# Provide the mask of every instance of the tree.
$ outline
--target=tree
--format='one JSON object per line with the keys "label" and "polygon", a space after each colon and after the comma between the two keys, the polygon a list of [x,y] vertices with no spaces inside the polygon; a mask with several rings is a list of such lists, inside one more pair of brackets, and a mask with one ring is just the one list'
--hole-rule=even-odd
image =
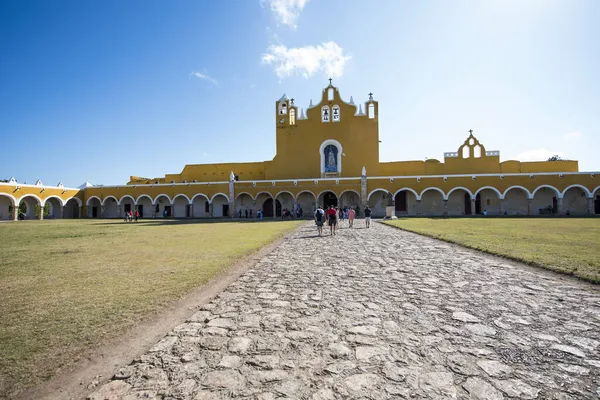
{"label": "tree", "polygon": [[552,155],[554,156],[549,157],[547,161],[568,161],[570,160],[564,159],[558,155]]}

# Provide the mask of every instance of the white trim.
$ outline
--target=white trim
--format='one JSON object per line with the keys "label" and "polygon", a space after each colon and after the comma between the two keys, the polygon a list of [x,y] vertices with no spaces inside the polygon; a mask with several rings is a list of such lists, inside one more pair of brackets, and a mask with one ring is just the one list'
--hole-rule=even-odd
{"label": "white trim", "polygon": [[356,194],[359,198],[360,200],[360,193],[357,191],[353,189],[347,189],[343,191],[342,191],[339,196],[340,200],[341,198],[342,197],[344,193],[348,192],[352,192]]}
{"label": "white trim", "polygon": [[[30,184],[26,184],[15,182],[2,182],[1,181],[0,186],[4,185],[9,186],[31,187],[35,188],[39,188],[40,186],[41,185]],[[71,190],[80,191],[83,189],[75,188],[68,188],[61,186],[50,186],[44,185],[43,187],[46,189],[50,189]]]}
{"label": "white trim", "polygon": [[249,196],[254,202],[255,200],[255,199],[250,193],[246,192],[240,192],[240,193],[236,195],[235,200],[236,202],[237,200],[240,196],[244,195],[244,194]]}
{"label": "white trim", "polygon": [[295,196],[296,203],[299,197],[302,193],[310,193],[313,197],[315,200],[316,203],[317,201],[317,197],[312,191],[308,190],[302,190]]}
{"label": "white trim", "polygon": [[65,207],[70,200],[75,200],[77,203],[79,208],[80,208],[84,205],[83,204],[82,200],[78,198],[73,196],[65,200],[64,205]]}
{"label": "white trim", "polygon": [[535,194],[539,189],[546,188],[553,189],[556,193],[557,200],[558,199],[562,199],[562,195],[560,191],[556,188],[550,185],[545,184],[537,187],[532,193],[532,199],[534,198]]}
{"label": "white trim", "polygon": [[191,204],[192,204],[191,201],[188,196],[182,193],[179,194],[178,194],[173,198],[172,202],[173,206],[175,204],[175,200],[179,197],[183,197],[188,201],[188,205]]}
{"label": "white trim", "polygon": [[224,196],[227,200],[228,204],[230,202],[229,197],[225,194],[221,192],[218,192],[211,197],[210,202],[212,204],[215,198],[220,195]]}
{"label": "white trim", "polygon": [[475,197],[473,193],[467,188],[459,186],[455,187],[453,187],[446,195],[446,200],[448,200],[451,193],[457,190],[463,190],[467,192],[470,196],[472,200],[476,198]]}
{"label": "white trim", "polygon": [[420,199],[420,195],[414,190],[410,188],[405,187],[398,190],[394,193],[393,198],[395,200],[396,195],[400,192],[405,190],[411,192],[415,195],[417,201],[421,200]]}
{"label": "white trim", "polygon": [[[320,167],[321,177],[325,172],[325,159],[324,150],[328,145],[332,145],[336,146],[338,151],[337,156],[337,173],[341,174],[342,170],[342,157],[343,149],[341,143],[336,140],[332,139],[328,139],[323,141],[319,148],[320,162]],[[332,178],[332,180],[339,180],[339,178]]]}
{"label": "white trim", "polygon": [[194,195],[191,200],[191,203],[192,205],[196,197],[201,196],[205,198],[205,201],[211,202],[209,197],[206,195],[202,193],[198,193]]}
{"label": "white trim", "polygon": [[106,200],[110,198],[114,199],[118,206],[119,205],[120,205],[118,200],[115,196],[111,195],[107,195],[109,196],[105,197],[101,204],[103,205],[101,206],[105,206]]}
{"label": "white trim", "polygon": [[86,206],[87,208],[90,204],[90,201],[93,199],[97,199],[100,205],[102,206],[103,202],[102,201],[99,197],[95,196],[92,196],[88,198],[86,202]]}
{"label": "white trim", "polygon": [[53,198],[58,199],[61,206],[62,207],[63,207],[65,203],[64,203],[63,199],[56,195],[51,195],[44,199],[43,205],[45,205],[45,204],[49,199]]}
{"label": "white trim", "polygon": [[273,198],[273,196],[270,192],[264,191],[262,191],[258,193],[254,198],[255,202],[261,194],[265,194],[269,196],[271,198]]}
{"label": "white trim", "polygon": [[292,199],[295,201],[296,198],[293,193],[292,193],[288,191],[281,191],[275,195],[274,198],[275,199],[277,199],[280,194],[286,193],[290,195],[291,195]]}
{"label": "white trim", "polygon": [[130,198],[132,201],[135,206],[135,204],[136,200],[130,195],[123,195],[119,201],[118,203],[120,207],[123,203],[123,200],[126,198]]}
{"label": "white trim", "polygon": [[596,194],[596,192],[600,190],[600,186],[596,187],[591,193],[592,193],[592,198],[594,198]]}
{"label": "white trim", "polygon": [[494,177],[521,176],[526,176],[528,177],[532,175],[539,176],[557,176],[561,174],[566,176],[567,175],[579,175],[600,174],[600,172],[590,171],[586,172],[559,172],[537,173],[501,173],[479,174],[467,174],[425,175],[403,176],[381,176],[367,177],[367,179],[372,180],[382,179],[389,180],[390,178],[399,179],[412,179],[419,178],[423,179],[430,178],[441,178],[448,177],[446,178],[456,177],[454,178],[467,177],[472,178],[473,176],[478,177]]}
{"label": "white trim", "polygon": [[524,190],[527,196],[527,199],[532,199],[533,197],[530,191],[526,188],[522,186],[518,185],[514,185],[509,187],[503,192],[503,196],[502,198],[504,199],[509,191],[513,189],[519,189]]}
{"label": "white trim", "polygon": [[437,191],[441,193],[442,195],[442,199],[444,200],[448,200],[448,199],[444,191],[439,188],[435,187],[428,187],[421,191],[419,198],[422,199],[424,193],[431,190]]}
{"label": "white trim", "polygon": [[151,196],[147,194],[141,194],[143,195],[138,196],[136,200],[135,201],[135,206],[140,205],[139,202],[139,200],[143,197],[149,198],[151,205],[154,205],[153,200]]}
{"label": "white trim", "polygon": [[585,197],[590,198],[592,198],[592,193],[585,187],[579,184],[574,184],[567,187],[563,190],[561,194],[561,198],[563,198],[566,192],[570,189],[576,187],[581,189],[584,190],[587,196]]}
{"label": "white trim", "polygon": [[486,189],[489,189],[497,193],[499,199],[502,200],[504,197],[502,193],[496,188],[491,186],[485,186],[480,188],[474,193],[473,198],[476,198],[477,194]]}
{"label": "white trim", "polygon": [[7,197],[12,200],[13,204],[13,208],[16,205],[18,205],[17,200],[15,197],[8,193],[0,192],[0,195],[3,195]]}
{"label": "white trim", "polygon": [[319,194],[316,198],[316,202],[318,203],[320,198],[322,194],[329,192],[333,193],[338,201],[339,203],[339,197],[335,191],[334,190],[326,189],[328,190],[324,190],[321,192]]}
{"label": "white trim", "polygon": [[152,205],[153,203],[153,205],[157,204],[157,199],[162,196],[166,197],[169,201],[169,205],[173,204],[172,200],[171,199],[167,194],[162,193],[158,195],[154,198]]}
{"label": "white trim", "polygon": [[369,201],[372,194],[376,192],[377,191],[382,191],[386,193],[386,194],[391,192],[390,191],[386,189],[381,188],[377,188],[379,189],[376,189],[370,192],[367,197],[367,201]]}

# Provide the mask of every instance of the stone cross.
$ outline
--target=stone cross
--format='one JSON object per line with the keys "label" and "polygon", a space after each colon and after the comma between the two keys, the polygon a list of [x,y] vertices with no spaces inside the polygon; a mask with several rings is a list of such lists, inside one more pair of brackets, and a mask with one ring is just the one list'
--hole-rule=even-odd
{"label": "stone cross", "polygon": [[471,136],[473,131],[471,128],[469,131],[469,132]]}
{"label": "stone cross", "polygon": [[369,100],[373,100],[373,93],[369,93]]}
{"label": "stone cross", "polygon": [[332,85],[332,78],[329,78],[330,86]]}
{"label": "stone cross", "polygon": [[293,106],[294,103],[294,98],[291,98],[290,101]]}

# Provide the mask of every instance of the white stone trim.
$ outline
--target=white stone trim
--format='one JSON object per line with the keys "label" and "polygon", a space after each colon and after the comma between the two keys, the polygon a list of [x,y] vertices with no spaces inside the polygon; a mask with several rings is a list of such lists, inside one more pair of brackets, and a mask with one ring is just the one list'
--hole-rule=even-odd
{"label": "white stone trim", "polygon": [[269,192],[265,191],[262,191],[258,193],[257,194],[254,198],[255,202],[261,194],[265,194],[269,196],[269,197],[274,199],[273,195]]}
{"label": "white stone trim", "polygon": [[312,191],[308,190],[302,190],[295,196],[296,203],[299,197],[302,193],[310,193],[314,198],[316,203],[318,199],[317,197]]}
{"label": "white stone trim", "polygon": [[458,190],[463,190],[467,192],[470,195],[471,199],[475,199],[475,195],[467,188],[459,186],[455,187],[453,187],[446,195],[446,200],[449,199],[450,194],[455,191]]}
{"label": "white stone trim", "polygon": [[58,199],[59,203],[60,203],[61,207],[65,205],[65,203],[61,197],[54,195],[50,195],[52,196],[49,196],[43,200],[43,205],[45,205],[45,204],[49,199],[53,198]]}
{"label": "white stone trim", "polygon": [[118,200],[115,196],[111,195],[107,195],[109,196],[105,197],[101,204],[103,205],[101,206],[105,206],[107,199],[111,198],[114,199],[118,206],[119,205],[120,205]]}
{"label": "white stone trim", "polygon": [[218,192],[211,197],[210,202],[211,203],[213,203],[214,199],[218,196],[220,195],[224,196],[227,200],[228,204],[230,201],[229,196],[221,192]]}
{"label": "white stone trim", "polygon": [[103,203],[101,199],[99,197],[95,196],[92,196],[88,198],[86,202],[86,206],[89,206],[92,199],[97,199],[100,205],[104,204]]}
{"label": "white stone trim", "polygon": [[410,188],[405,187],[398,190],[393,194],[393,198],[395,199],[396,195],[400,192],[405,190],[406,191],[412,192],[415,196],[417,201],[419,201],[421,198],[419,194],[414,190]]}
{"label": "white stone trim", "polygon": [[347,189],[343,191],[342,191],[339,196],[340,199],[344,194],[348,192],[352,192],[355,193],[360,199],[360,193],[357,191],[353,189]]}
{"label": "white stone trim", "polygon": [[367,197],[367,201],[369,201],[372,194],[378,191],[382,191],[386,193],[386,195],[391,192],[389,190],[381,188],[377,188],[370,192]]}
{"label": "white stone trim", "polygon": [[336,197],[338,201],[338,204],[340,198],[334,190],[328,189],[320,192],[318,196],[316,198],[316,202],[318,203],[321,196],[322,195],[325,193],[329,192],[333,193]]}
{"label": "white stone trim", "polygon": [[592,192],[591,192],[585,187],[579,184],[574,184],[567,187],[563,190],[561,194],[561,198],[563,198],[566,192],[570,189],[576,187],[582,189],[586,194],[586,198],[592,198]]}
{"label": "white stone trim", "polygon": [[443,200],[447,200],[448,199],[445,193],[442,189],[435,187],[428,187],[421,191],[419,198],[422,199],[424,193],[431,190],[437,191],[441,193],[442,194],[442,198]]}
{"label": "white stone trim", "polygon": [[155,205],[154,204],[152,197],[147,194],[141,194],[143,195],[138,196],[136,200],[135,199],[135,204],[136,206],[139,205],[139,202],[142,197],[145,197],[149,199],[151,204],[151,205]]}
{"label": "white stone trim", "polygon": [[197,193],[192,197],[190,205],[191,203],[192,205],[195,200],[195,198],[201,196],[205,198],[205,201],[209,201],[207,202],[211,203],[211,199],[206,195],[202,193]]}
{"label": "white stone trim", "polygon": [[549,185],[545,184],[537,187],[532,193],[532,199],[534,198],[535,194],[539,189],[546,188],[552,189],[555,191],[557,199],[562,199],[562,194],[556,187]]}
{"label": "white stone trim", "polygon": [[600,189],[600,186],[596,187],[591,193],[592,193],[592,197],[593,199],[596,195],[596,191],[597,193]]}
{"label": "white stone trim", "polygon": [[[389,180],[390,178],[399,179],[412,179],[419,178],[423,179],[432,178],[462,178],[466,177],[470,178],[474,177],[497,177],[520,176],[525,176],[529,177],[533,175],[538,176],[558,176],[559,174],[568,175],[581,175],[600,174],[600,172],[589,171],[587,172],[562,172],[534,173],[501,173],[479,174],[461,174],[439,175],[431,175],[397,176],[380,176],[366,177],[370,180],[376,180],[380,179]],[[356,179],[355,177],[350,179]]]}
{"label": "white stone trim", "polygon": [[12,194],[0,192],[0,195],[8,197],[13,203],[13,208],[16,204],[18,206],[17,200],[18,199],[11,195]]}
{"label": "white stone trim", "polygon": [[162,196],[166,197],[168,199],[169,203],[169,205],[173,204],[171,198],[166,194],[162,193],[158,195],[154,198],[154,199],[152,203],[153,205],[157,204],[157,200]]}
{"label": "white stone trim", "polygon": [[474,200],[480,192],[486,189],[489,189],[497,193],[499,199],[501,200],[505,197],[504,196],[497,188],[490,186],[485,186],[478,189],[477,190],[474,194],[473,197]]}
{"label": "white stone trim", "polygon": [[237,201],[237,200],[240,196],[244,195],[244,194],[249,196],[254,202],[255,200],[255,199],[250,193],[246,192],[241,192],[237,194],[235,198],[235,201]]}
{"label": "white stone trim", "polygon": [[[338,169],[337,173],[342,173],[342,157],[343,149],[341,143],[336,140],[332,139],[328,139],[321,143],[319,150],[320,160],[320,167],[321,177],[325,172],[325,159],[324,150],[328,145],[332,145],[336,146],[338,150],[337,157],[337,165]],[[333,178],[333,180],[339,180],[339,178]]]}
{"label": "white stone trim", "polygon": [[77,203],[79,208],[80,208],[84,205],[83,204],[82,200],[74,196],[69,198],[64,201],[64,205],[65,207],[70,200],[75,200]]}
{"label": "white stone trim", "polygon": [[118,203],[120,207],[123,203],[123,201],[126,197],[127,198],[131,199],[134,205],[135,205],[136,201],[131,195],[123,195],[120,199]]}
{"label": "white stone trim", "polygon": [[518,185],[514,185],[509,187],[503,192],[503,198],[505,198],[508,192],[513,189],[520,189],[524,191],[527,195],[527,199],[532,199],[533,197],[530,191],[526,188],[522,186]]}
{"label": "white stone trim", "polygon": [[188,201],[188,205],[192,203],[189,197],[186,195],[182,193],[175,195],[172,201],[172,204],[175,204],[175,200],[179,197],[183,197]]}
{"label": "white stone trim", "polygon": [[281,191],[277,193],[274,197],[274,199],[277,199],[280,194],[286,193],[290,195],[291,195],[292,199],[295,200],[296,198],[293,193],[283,190],[285,191]]}

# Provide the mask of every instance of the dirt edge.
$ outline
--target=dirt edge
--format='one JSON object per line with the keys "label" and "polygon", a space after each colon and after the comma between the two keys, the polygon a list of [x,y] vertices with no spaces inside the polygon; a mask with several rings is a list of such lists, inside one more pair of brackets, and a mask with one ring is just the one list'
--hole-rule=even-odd
{"label": "dirt edge", "polygon": [[[196,288],[182,298],[174,302],[168,307],[130,329],[125,333],[103,344],[84,360],[79,361],[70,366],[68,370],[60,373],[47,382],[41,384],[25,390],[17,395],[16,400],[84,399],[99,386],[109,381],[115,374],[120,367],[130,364],[135,358],[143,354],[174,328],[188,319],[201,306],[208,303],[248,270],[253,267],[265,256],[273,251],[304,225],[301,225],[219,272],[203,285]],[[92,388],[87,388],[95,379],[99,383]]]}

